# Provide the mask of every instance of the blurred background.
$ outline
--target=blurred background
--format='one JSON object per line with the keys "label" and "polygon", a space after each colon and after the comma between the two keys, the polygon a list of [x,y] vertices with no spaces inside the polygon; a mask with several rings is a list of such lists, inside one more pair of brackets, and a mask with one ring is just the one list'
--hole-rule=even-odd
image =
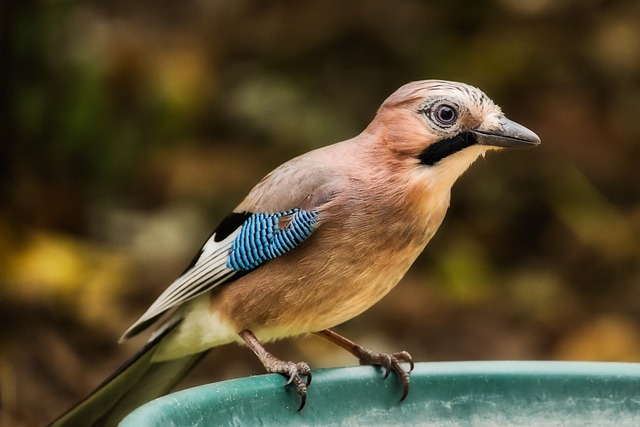
{"label": "blurred background", "polygon": [[[509,359],[640,361],[640,25],[640,2],[587,0],[486,0],[473,2],[363,1],[254,2],[247,0],[125,1],[19,0],[0,3],[0,413],[0,425],[41,426],[83,396],[143,344],[144,336],[119,346],[116,339],[184,268],[215,226],[268,171],[297,154],[356,135],[368,124],[380,103],[399,86],[411,80],[434,78],[463,81],[481,87],[512,118],[539,133],[544,144],[536,150],[493,154],[475,164],[454,187],[451,207],[443,226],[402,283],[377,306],[336,330],[375,350],[409,350],[417,361]],[[231,345],[213,351],[181,386],[262,373],[261,366],[248,350]],[[283,359],[306,360],[314,367],[356,364],[348,354],[312,336],[273,344],[269,348]]]}

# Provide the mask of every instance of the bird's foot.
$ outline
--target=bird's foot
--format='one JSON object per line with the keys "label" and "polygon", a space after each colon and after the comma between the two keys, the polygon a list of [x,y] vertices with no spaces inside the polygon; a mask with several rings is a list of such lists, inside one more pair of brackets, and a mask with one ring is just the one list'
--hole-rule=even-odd
{"label": "bird's foot", "polygon": [[300,362],[282,361],[267,351],[265,348],[249,329],[245,329],[239,332],[239,336],[244,340],[247,345],[261,361],[266,371],[270,373],[278,373],[288,378],[286,385],[294,384],[296,391],[301,398],[301,403],[298,411],[302,410],[306,403],[307,387],[311,382],[312,377],[310,368],[308,364],[304,362]]}
{"label": "bird's foot", "polygon": [[[387,369],[384,376],[385,380],[389,375],[391,371],[394,371],[398,377],[398,381],[403,388],[403,393],[400,400],[403,401],[408,394],[410,383],[410,378],[409,373],[413,370],[414,366],[413,360],[410,354],[405,351],[398,352],[390,354],[386,353],[379,353],[368,350],[348,339],[328,329],[315,332],[315,334],[345,349],[358,358],[361,365],[377,365]],[[410,368],[407,372],[401,365],[402,362],[410,363]]]}
{"label": "bird's foot", "polygon": [[293,384],[297,393],[301,398],[301,403],[298,412],[302,410],[306,403],[307,387],[311,382],[312,378],[310,367],[306,362],[294,362],[281,360],[270,354],[269,353],[264,362],[264,366],[267,372],[280,374],[288,378],[286,385]]}
{"label": "bird's foot", "polygon": [[[414,369],[414,363],[410,354],[406,351],[402,351],[391,354],[387,353],[379,353],[368,350],[358,345],[356,357],[358,357],[360,365],[377,365],[386,369],[384,377],[386,379],[389,375],[391,371],[395,372],[398,378],[399,383],[403,388],[403,393],[400,400],[401,402],[407,397],[410,385],[410,377],[409,373]],[[407,372],[401,365],[402,362],[409,363],[411,368]]]}

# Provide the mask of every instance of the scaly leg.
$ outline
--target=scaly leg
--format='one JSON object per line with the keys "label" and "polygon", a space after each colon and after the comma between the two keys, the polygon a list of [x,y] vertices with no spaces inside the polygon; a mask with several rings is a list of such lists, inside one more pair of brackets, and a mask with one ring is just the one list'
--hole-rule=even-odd
{"label": "scaly leg", "polygon": [[[389,375],[392,370],[397,374],[399,382],[404,389],[400,400],[403,401],[406,397],[408,393],[410,384],[410,378],[409,373],[414,369],[414,364],[411,356],[408,352],[404,351],[391,354],[373,352],[330,330],[326,329],[315,333],[315,335],[319,336],[345,349],[358,358],[361,365],[378,365],[384,367],[386,371],[384,376],[385,380]],[[402,362],[410,363],[410,368],[408,372],[399,364]]]}
{"label": "scaly leg", "polygon": [[[296,391],[301,397],[301,404],[298,411],[302,410],[306,402],[307,387],[311,382],[312,377],[310,369],[307,363],[301,362],[282,361],[269,353],[250,330],[246,329],[239,332],[239,335],[259,359],[268,373],[278,373],[288,378],[287,385],[294,383]],[[306,376],[306,383],[302,378]]]}

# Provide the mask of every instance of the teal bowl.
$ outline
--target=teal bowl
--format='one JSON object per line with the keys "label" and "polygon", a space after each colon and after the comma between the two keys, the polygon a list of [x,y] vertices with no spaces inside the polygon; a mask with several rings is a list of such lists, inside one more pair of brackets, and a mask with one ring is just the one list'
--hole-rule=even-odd
{"label": "teal bowl", "polygon": [[406,400],[400,403],[401,389],[393,373],[384,381],[382,369],[364,366],[314,370],[305,408],[297,413],[300,401],[294,390],[284,386],[285,378],[276,374],[262,375],[210,384],[174,393],[150,402],[129,414],[120,425],[124,427],[167,426],[246,426],[262,425],[293,426],[327,425],[346,426],[418,425],[437,426],[640,426],[640,364],[621,363],[557,362],[446,362],[417,364],[411,375],[411,388]]}

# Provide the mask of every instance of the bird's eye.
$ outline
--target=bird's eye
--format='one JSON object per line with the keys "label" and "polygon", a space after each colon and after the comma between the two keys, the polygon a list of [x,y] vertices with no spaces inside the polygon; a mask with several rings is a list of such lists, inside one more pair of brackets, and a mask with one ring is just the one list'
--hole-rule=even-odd
{"label": "bird's eye", "polygon": [[454,107],[446,104],[439,104],[433,111],[433,118],[440,124],[446,126],[451,126],[457,119],[457,112]]}

